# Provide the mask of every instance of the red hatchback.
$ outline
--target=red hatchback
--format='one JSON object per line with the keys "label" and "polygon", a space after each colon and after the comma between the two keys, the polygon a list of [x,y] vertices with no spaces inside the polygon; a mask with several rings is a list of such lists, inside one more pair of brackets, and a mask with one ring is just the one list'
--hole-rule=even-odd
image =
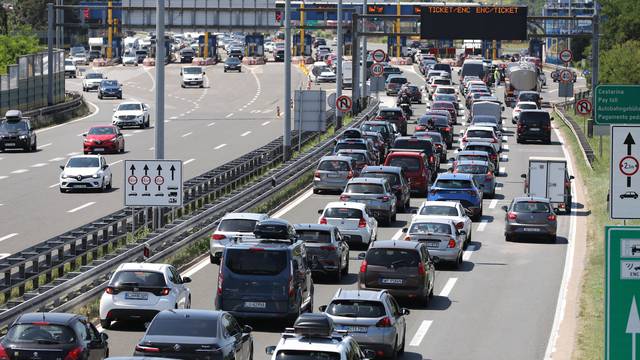
{"label": "red hatchback", "polygon": [[444,101],[434,101],[431,105],[430,109],[433,110],[444,110],[448,111],[454,121],[453,122],[455,125],[457,122],[457,110],[454,104],[455,103]]}
{"label": "red hatchback", "polygon": [[411,152],[400,151],[396,152],[392,152],[387,155],[384,165],[387,166],[394,166],[403,168],[405,174],[410,181],[410,185],[411,191],[415,191],[422,195],[426,195],[429,185],[429,180],[431,177],[428,160],[423,152]]}
{"label": "red hatchback", "polygon": [[125,151],[125,141],[123,136],[119,129],[115,126],[109,125],[103,125],[101,126],[97,126],[91,127],[87,133],[83,134],[84,138],[84,154],[95,153],[104,153],[108,152],[115,153],[119,152],[122,153]]}

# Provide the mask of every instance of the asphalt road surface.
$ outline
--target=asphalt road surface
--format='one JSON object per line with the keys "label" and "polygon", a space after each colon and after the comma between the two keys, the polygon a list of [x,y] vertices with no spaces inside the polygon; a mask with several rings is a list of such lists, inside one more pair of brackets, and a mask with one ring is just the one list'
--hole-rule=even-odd
{"label": "asphalt road surface", "polygon": [[[464,254],[464,263],[459,271],[444,267],[437,269],[435,296],[427,308],[417,307],[410,303],[402,304],[411,309],[407,324],[407,349],[402,358],[414,360],[423,359],[540,359],[544,357],[552,331],[569,243],[572,239],[580,199],[574,196],[574,212],[570,215],[559,215],[558,238],[555,244],[531,242],[505,242],[503,234],[505,213],[500,208],[524,192],[520,174],[525,173],[529,156],[568,157],[556,132],[552,133],[552,145],[528,144],[516,144],[510,117],[510,108],[503,113],[506,126],[498,189],[495,199],[484,200],[484,215],[480,221],[473,224],[473,241]],[[206,259],[182,275],[192,276],[192,308],[213,309],[218,268]],[[337,200],[338,195],[316,195],[308,191],[275,215],[296,223],[316,223],[318,218],[317,211],[328,202]],[[112,356],[130,355],[144,331],[143,325],[114,323],[109,332]],[[316,281],[314,303],[316,307],[328,303],[338,288],[356,288],[358,265],[357,255],[361,250],[351,249],[350,274],[338,284],[320,280]],[[254,323],[255,359],[268,359],[263,347],[277,344],[284,325],[269,323]],[[402,234],[400,230],[410,222],[411,214],[399,214],[397,220],[392,226],[379,229],[378,239],[398,239]],[[412,82],[422,85],[424,82],[414,67],[406,66],[402,69]],[[555,84],[550,83],[550,89],[545,90],[545,100],[555,101],[557,92]],[[425,105],[414,105],[414,115],[425,112]],[[424,200],[414,197],[410,203],[414,209]],[[384,103],[391,104],[393,99],[382,96]],[[457,134],[463,126],[456,126]],[[498,97],[503,97],[499,88]]]}

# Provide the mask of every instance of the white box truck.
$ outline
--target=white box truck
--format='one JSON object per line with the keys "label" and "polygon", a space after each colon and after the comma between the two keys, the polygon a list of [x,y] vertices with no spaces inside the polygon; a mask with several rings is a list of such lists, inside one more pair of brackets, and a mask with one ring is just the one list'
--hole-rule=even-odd
{"label": "white box truck", "polygon": [[567,162],[565,158],[545,157],[529,157],[528,174],[521,174],[525,181],[525,186],[524,191],[527,196],[536,197],[548,198],[557,211],[562,211],[566,214],[570,213],[572,200],[571,193],[571,181],[575,178],[568,173]]}

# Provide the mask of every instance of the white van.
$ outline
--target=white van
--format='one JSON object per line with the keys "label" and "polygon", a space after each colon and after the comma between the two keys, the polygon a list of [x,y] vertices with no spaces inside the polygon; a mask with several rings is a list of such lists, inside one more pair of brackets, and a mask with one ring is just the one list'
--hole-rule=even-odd
{"label": "white van", "polygon": [[352,62],[350,61],[343,61],[342,64],[342,84],[344,89],[352,88],[353,79],[352,76],[352,69],[353,71]]}
{"label": "white van", "polygon": [[181,79],[181,83],[182,81],[181,87],[184,88],[188,86],[196,86],[202,88],[204,87],[203,80],[205,73],[203,67],[199,66],[183,66],[180,73]]}

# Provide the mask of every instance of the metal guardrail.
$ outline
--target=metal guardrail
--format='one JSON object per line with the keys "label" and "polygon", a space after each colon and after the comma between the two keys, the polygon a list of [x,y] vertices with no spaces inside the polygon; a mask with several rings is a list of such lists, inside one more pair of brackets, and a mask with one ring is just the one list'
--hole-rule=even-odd
{"label": "metal guardrail", "polygon": [[[0,261],[0,272],[4,273],[4,284],[0,289],[5,294],[14,291],[21,291],[22,298],[9,301],[5,309],[0,309],[0,328],[8,326],[18,314],[25,312],[54,310],[66,311],[100,293],[110,273],[121,263],[142,260],[143,246],[149,246],[155,254],[147,261],[159,261],[210,232],[216,225],[220,217],[231,211],[242,211],[253,207],[284,188],[317,165],[317,160],[331,149],[335,138],[341,134],[319,144],[299,158],[281,164],[274,170],[273,166],[282,155],[281,138],[253,152],[202,175],[185,182],[185,205],[180,210],[184,215],[153,231],[145,238],[121,247],[117,251],[98,260],[98,253],[115,244],[123,245],[128,231],[136,226],[151,225],[150,216],[151,208],[124,209]],[[353,121],[355,126],[377,113],[378,104],[374,103]],[[50,279],[56,270],[59,277],[45,286],[34,286],[33,283],[43,277]],[[82,266],[64,275],[64,266],[78,260]],[[249,180],[256,176],[267,174],[266,178],[250,185]],[[312,134],[304,133],[302,141],[306,143],[313,138]],[[28,282],[35,287],[34,291],[23,293]],[[292,145],[297,143],[296,137]]]}
{"label": "metal guardrail", "polygon": [[46,117],[57,115],[56,116],[76,110],[83,104],[83,96],[77,92],[66,92],[66,97],[70,97],[71,100],[62,102],[58,104],[24,112],[23,115],[31,118],[32,126],[37,129],[51,124],[53,122],[45,120]]}
{"label": "metal guardrail", "polygon": [[575,120],[564,112],[568,107],[572,107],[575,103],[575,99],[585,98],[589,97],[590,91],[577,93],[574,100],[560,102],[552,105],[554,111],[573,133],[577,140],[581,151],[589,167],[592,168],[592,164],[595,159],[595,154],[583,130]]}

